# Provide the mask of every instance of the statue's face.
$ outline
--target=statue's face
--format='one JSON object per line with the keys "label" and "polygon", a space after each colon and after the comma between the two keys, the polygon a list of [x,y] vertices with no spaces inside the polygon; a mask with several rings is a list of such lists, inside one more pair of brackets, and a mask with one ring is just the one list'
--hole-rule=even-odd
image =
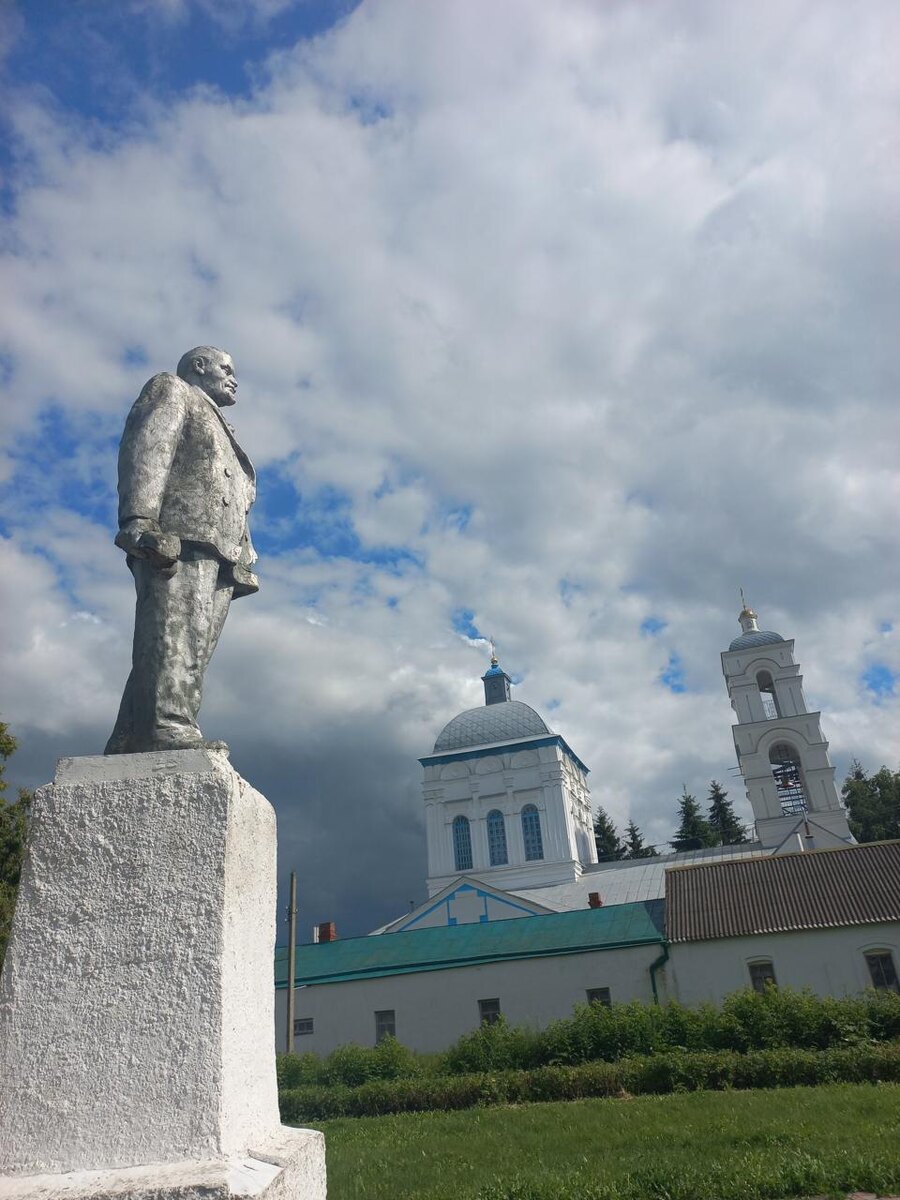
{"label": "statue's face", "polygon": [[232,405],[236,402],[237,383],[234,366],[230,355],[224,354],[206,359],[197,358],[192,365],[196,384],[220,407]]}

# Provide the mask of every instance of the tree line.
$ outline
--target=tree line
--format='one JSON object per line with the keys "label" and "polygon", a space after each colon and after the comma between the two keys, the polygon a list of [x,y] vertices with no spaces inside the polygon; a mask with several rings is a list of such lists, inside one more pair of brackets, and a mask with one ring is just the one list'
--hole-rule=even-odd
{"label": "tree line", "polygon": [[6,762],[17,746],[17,741],[9,731],[7,724],[0,722],[0,966],[3,962],[10,934],[25,844],[28,817],[32,794],[24,789],[19,789],[17,797],[13,802],[4,796],[8,785],[3,777]]}
{"label": "tree line", "polygon": [[[604,862],[653,857],[663,853],[745,843],[751,840],[746,827],[740,822],[724,789],[716,780],[711,780],[705,812],[695,797],[684,788],[677,807],[678,827],[673,837],[661,846],[648,845],[634,821],[630,819],[622,838],[604,808],[598,808],[594,823],[594,831],[599,861]],[[900,838],[900,770],[893,772],[884,765],[870,776],[858,761],[854,760],[841,790],[851,832],[859,843]]]}
{"label": "tree line", "polygon": [[659,845],[647,845],[634,821],[630,820],[626,828],[624,839],[620,837],[614,824],[603,808],[598,809],[594,824],[595,841],[597,846],[598,859],[602,862],[654,857],[672,850],[681,851],[744,843],[750,840],[747,829],[738,818],[724,788],[715,779],[710,782],[705,814],[696,798],[684,788],[678,803],[678,827],[673,837],[661,850]]}

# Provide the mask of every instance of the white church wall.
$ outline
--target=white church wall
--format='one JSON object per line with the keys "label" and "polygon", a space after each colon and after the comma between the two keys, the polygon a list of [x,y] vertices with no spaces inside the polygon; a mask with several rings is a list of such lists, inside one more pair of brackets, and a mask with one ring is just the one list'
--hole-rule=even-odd
{"label": "white church wall", "polygon": [[900,969],[900,923],[887,923],[829,929],[798,931],[676,944],[670,947],[670,961],[660,976],[664,981],[664,995],[690,1005],[705,1002],[720,1003],[728,994],[750,985],[749,964],[754,961],[771,960],[778,985],[798,989],[809,988],[819,995],[841,996],[861,992],[872,983],[863,953],[873,949],[891,950]]}
{"label": "white church wall", "polygon": [[[590,801],[584,773],[557,744],[521,749],[512,744],[505,752],[426,766],[424,785],[429,870],[428,893],[433,896],[460,874],[456,867],[453,839],[453,820],[460,815],[469,819],[472,853],[471,873],[502,888],[536,887],[578,879],[584,863],[596,862],[596,848],[587,831],[591,829]],[[526,805],[535,805],[540,816],[544,858],[526,861],[520,814]],[[503,813],[505,821],[508,863],[497,867],[490,864],[486,815],[496,809]]]}
{"label": "white church wall", "polygon": [[[297,988],[295,1005],[297,1019],[312,1019],[314,1032],[295,1037],[295,1051],[325,1054],[346,1043],[375,1045],[375,1012],[394,1010],[397,1039],[416,1052],[440,1052],[479,1024],[479,1000],[496,999],[509,1023],[541,1028],[557,1018],[570,1016],[575,1005],[586,1002],[588,989],[609,987],[613,1001],[652,1000],[649,966],[660,955],[658,943],[631,948],[519,960]],[[285,1046],[286,988],[276,992],[276,1025],[279,1049]]]}

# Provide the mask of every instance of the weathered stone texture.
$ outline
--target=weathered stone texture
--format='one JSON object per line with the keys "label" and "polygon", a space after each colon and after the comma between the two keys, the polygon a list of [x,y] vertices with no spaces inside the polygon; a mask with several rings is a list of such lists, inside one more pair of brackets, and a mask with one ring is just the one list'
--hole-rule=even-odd
{"label": "weathered stone texture", "polygon": [[278,1113],[274,1058],[272,965],[275,913],[275,818],[270,804],[235,773],[221,753],[186,750],[60,761],[55,782],[36,793],[32,832],[10,946],[0,987],[0,1173],[30,1175],[232,1158],[260,1150],[282,1135]]}

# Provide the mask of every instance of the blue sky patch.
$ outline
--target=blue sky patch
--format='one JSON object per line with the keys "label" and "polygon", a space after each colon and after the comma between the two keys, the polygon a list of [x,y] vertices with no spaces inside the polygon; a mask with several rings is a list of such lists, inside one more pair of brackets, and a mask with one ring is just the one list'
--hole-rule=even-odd
{"label": "blue sky patch", "polygon": [[660,682],[672,692],[676,694],[684,693],[686,689],[683,664],[678,653],[672,652],[669,656],[667,664],[659,676]]}
{"label": "blue sky patch", "polygon": [[274,466],[259,471],[258,502],[250,518],[254,544],[261,555],[271,557],[299,550],[312,549],[324,557],[350,559],[400,576],[410,569],[420,570],[424,565],[423,557],[407,546],[387,544],[364,545],[354,527],[352,497],[342,490],[331,486],[322,487],[310,494],[300,493],[282,467]]}
{"label": "blue sky patch", "polygon": [[15,467],[8,483],[0,490],[8,527],[23,527],[33,523],[50,509],[58,507],[78,514],[114,531],[116,527],[117,507],[115,464],[121,430],[118,416],[100,423],[95,413],[86,417],[67,412],[59,405],[51,405],[42,411],[31,435],[20,435],[16,449],[11,455]]}
{"label": "blue sky patch", "polygon": [[650,616],[643,621],[640,626],[640,631],[643,636],[654,637],[660,634],[667,626],[667,621],[655,616]]}
{"label": "blue sky patch", "polygon": [[485,640],[480,632],[474,624],[474,611],[465,609],[457,609],[452,615],[452,623],[454,631],[463,636],[475,640],[479,639]]}
{"label": "blue sky patch", "polygon": [[8,67],[11,84],[28,86],[38,81],[61,106],[89,118],[118,125],[144,94],[174,97],[203,85],[214,87],[231,96],[251,95],[258,81],[259,67],[273,50],[321,35],[353,12],[360,0],[297,0],[266,20],[254,16],[248,5],[244,14],[236,15],[240,7],[222,5],[218,20],[194,1],[186,5],[183,19],[161,20],[160,6],[151,3],[143,13],[126,4],[76,3],[71,0],[42,0],[21,5],[25,25],[13,48]]}
{"label": "blue sky patch", "polygon": [[868,692],[878,701],[891,697],[895,694],[898,675],[885,663],[873,663],[862,674],[861,681]]}

